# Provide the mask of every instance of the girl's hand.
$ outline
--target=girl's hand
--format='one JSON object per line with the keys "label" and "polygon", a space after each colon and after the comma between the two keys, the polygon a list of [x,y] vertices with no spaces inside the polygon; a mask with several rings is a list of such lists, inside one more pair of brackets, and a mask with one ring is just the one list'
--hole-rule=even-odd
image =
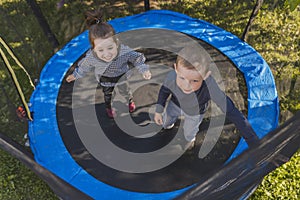
{"label": "girl's hand", "polygon": [[74,81],[76,79],[74,75],[72,74],[68,76],[67,76],[66,80],[68,83]]}
{"label": "girl's hand", "polygon": [[154,120],[157,125],[163,125],[163,123],[162,114],[160,113],[155,112],[154,116]]}
{"label": "girl's hand", "polygon": [[143,78],[148,80],[151,79],[151,72],[149,71],[147,71],[143,73]]}

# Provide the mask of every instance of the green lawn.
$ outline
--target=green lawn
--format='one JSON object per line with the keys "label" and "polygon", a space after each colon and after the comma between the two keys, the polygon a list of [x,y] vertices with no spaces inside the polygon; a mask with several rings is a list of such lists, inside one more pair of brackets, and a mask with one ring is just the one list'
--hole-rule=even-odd
{"label": "green lawn", "polygon": [[[283,1],[265,0],[263,5],[251,29],[247,42],[259,52],[269,65],[274,75],[277,87],[281,110],[280,123],[282,123],[300,109],[300,62],[300,12],[299,8],[292,12],[284,6]],[[38,78],[41,70],[54,52],[51,46],[26,2],[21,0],[0,0],[0,35],[7,41],[33,78]],[[92,7],[96,8],[100,7],[104,9],[106,18],[111,19],[126,16],[143,12],[143,1],[124,1],[82,0],[66,1],[65,7],[57,9],[56,4],[59,0],[38,0],[42,11],[49,23],[50,27],[59,41],[61,47],[85,29],[82,12]],[[246,1],[228,0],[177,0],[173,1],[167,0],[150,1],[152,9],[165,9],[179,12],[195,18],[200,18],[218,26],[240,37],[246,25],[255,2],[251,0]],[[6,200],[45,199],[49,200],[58,199],[44,182],[17,160],[13,158],[5,152],[0,149],[0,200]],[[297,152],[290,161],[277,169],[264,178],[262,183],[250,198],[252,200],[286,199],[291,200],[300,200],[300,152]],[[1,60],[0,63],[0,126],[1,132],[7,134],[18,142],[24,144],[23,136],[27,130],[26,123],[18,120],[15,114],[15,108],[21,104],[18,96],[15,91],[14,86]],[[16,71],[23,86],[26,98],[29,99],[32,89],[21,70]]]}

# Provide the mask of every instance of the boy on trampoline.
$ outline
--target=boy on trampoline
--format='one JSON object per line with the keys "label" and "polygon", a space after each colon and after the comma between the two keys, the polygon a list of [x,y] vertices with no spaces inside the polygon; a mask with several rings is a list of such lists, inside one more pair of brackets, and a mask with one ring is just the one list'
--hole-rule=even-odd
{"label": "boy on trampoline", "polygon": [[[159,91],[156,109],[154,116],[155,124],[162,125],[164,129],[171,129],[179,116],[184,116],[184,122],[183,126],[184,136],[187,142],[183,150],[192,149],[194,145],[196,136],[199,130],[199,126],[203,119],[208,106],[208,101],[213,100],[216,104],[226,115],[229,120],[234,123],[249,146],[253,145],[259,141],[258,137],[245,117],[235,106],[231,99],[220,89],[215,80],[211,75],[211,71],[209,71],[210,59],[206,54],[189,47],[185,47],[179,52],[175,63],[174,64],[174,70],[168,73]],[[171,95],[171,97],[167,105],[167,100]]]}
{"label": "boy on trampoline", "polygon": [[137,68],[140,73],[142,74],[144,79],[151,79],[151,73],[148,66],[145,63],[145,58],[143,54],[135,51],[127,46],[120,44],[116,37],[114,28],[106,22],[102,21],[102,14],[100,10],[92,10],[86,12],[86,23],[89,29],[89,38],[92,48],[87,52],[85,57],[79,62],[78,66],[71,75],[66,78],[67,83],[82,77],[89,71],[93,69],[97,80],[102,87],[106,109],[107,116],[111,118],[116,117],[116,112],[111,105],[112,94],[117,83],[121,93],[128,101],[129,112],[132,113],[136,108],[131,91],[128,86],[127,79],[129,75],[129,68],[128,63],[130,63]]}

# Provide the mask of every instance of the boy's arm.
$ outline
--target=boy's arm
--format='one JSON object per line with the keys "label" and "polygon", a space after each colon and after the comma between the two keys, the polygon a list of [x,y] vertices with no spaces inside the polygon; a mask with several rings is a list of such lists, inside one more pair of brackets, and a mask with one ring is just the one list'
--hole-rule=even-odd
{"label": "boy's arm", "polygon": [[163,85],[162,85],[159,92],[158,97],[156,109],[157,114],[158,113],[163,113],[164,108],[166,104],[166,102],[171,93],[171,92],[168,88]]}
{"label": "boy's arm", "polygon": [[258,142],[258,137],[253,129],[251,125],[245,116],[236,108],[231,99],[227,96],[226,97],[226,102],[227,106],[226,113],[226,117],[232,122],[233,122],[249,146],[253,145]]}
{"label": "boy's arm", "polygon": [[231,122],[235,124],[236,127],[247,143],[249,145],[253,145],[258,142],[258,137],[247,119],[236,107],[232,101],[219,87],[213,78],[208,79],[208,86],[211,97],[211,98],[217,105],[226,115],[226,116]]}

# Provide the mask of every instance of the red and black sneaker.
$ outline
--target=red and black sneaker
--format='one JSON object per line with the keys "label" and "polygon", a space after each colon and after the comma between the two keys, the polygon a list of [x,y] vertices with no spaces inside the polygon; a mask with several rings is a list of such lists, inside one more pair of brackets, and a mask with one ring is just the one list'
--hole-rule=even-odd
{"label": "red and black sneaker", "polygon": [[109,118],[115,118],[117,115],[116,111],[114,110],[116,109],[110,108],[106,108],[106,112]]}
{"label": "red and black sneaker", "polygon": [[136,107],[135,103],[132,101],[131,101],[128,106],[129,108],[129,112],[131,113],[135,111]]}
{"label": "red and black sneaker", "polygon": [[16,110],[16,113],[18,117],[20,120],[24,120],[27,119],[27,115],[24,107],[23,106],[19,106]]}

